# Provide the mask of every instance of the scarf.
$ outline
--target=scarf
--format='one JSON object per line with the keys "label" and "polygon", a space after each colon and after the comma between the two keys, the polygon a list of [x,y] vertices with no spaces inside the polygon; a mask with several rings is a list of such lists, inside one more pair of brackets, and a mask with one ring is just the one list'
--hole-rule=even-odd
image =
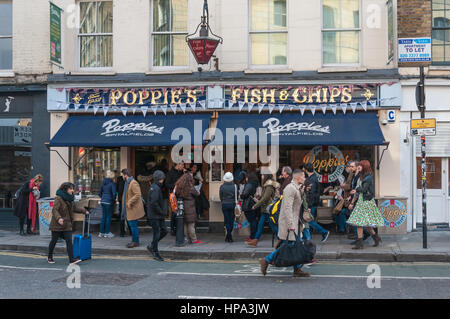
{"label": "scarf", "polygon": [[126,195],[129,184],[132,181],[133,177],[129,177],[125,183],[124,188],[122,203],[122,209],[121,220],[126,220]]}
{"label": "scarf", "polygon": [[[37,209],[37,201],[35,196],[34,195],[33,191],[31,191],[29,195],[28,217],[28,219],[32,219],[32,230],[34,233],[35,229],[35,225]],[[29,184],[29,188],[34,189],[32,188],[36,186],[39,191],[39,187],[34,184],[34,180],[31,180]]]}
{"label": "scarf", "polygon": [[56,193],[56,195],[61,197],[65,201],[69,203],[69,204],[73,202],[74,200],[74,194],[70,195],[66,192],[59,189],[58,189]]}

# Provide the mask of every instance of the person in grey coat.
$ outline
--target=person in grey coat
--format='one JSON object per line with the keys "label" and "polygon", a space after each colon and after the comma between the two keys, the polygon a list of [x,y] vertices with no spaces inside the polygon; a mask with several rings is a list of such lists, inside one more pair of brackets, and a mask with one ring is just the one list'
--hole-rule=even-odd
{"label": "person in grey coat", "polygon": [[167,235],[168,231],[165,223],[166,213],[164,209],[162,188],[164,183],[165,175],[162,171],[158,170],[153,173],[153,181],[154,181],[149,190],[148,196],[147,217],[149,220],[152,227],[153,233],[153,239],[150,245],[147,246],[147,250],[152,254],[155,259],[159,261],[163,261],[163,258],[159,255],[158,245],[159,241]]}

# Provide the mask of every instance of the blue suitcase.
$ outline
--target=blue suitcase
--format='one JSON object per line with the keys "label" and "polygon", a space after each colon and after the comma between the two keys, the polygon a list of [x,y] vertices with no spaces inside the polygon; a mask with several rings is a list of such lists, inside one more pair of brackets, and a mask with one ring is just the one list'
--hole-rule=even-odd
{"label": "blue suitcase", "polygon": [[92,238],[89,232],[90,224],[90,215],[89,213],[88,231],[86,235],[85,232],[85,225],[86,215],[84,216],[83,223],[83,229],[82,234],[79,234],[74,236],[73,248],[73,254],[74,258],[79,258],[83,260],[91,259],[92,243]]}

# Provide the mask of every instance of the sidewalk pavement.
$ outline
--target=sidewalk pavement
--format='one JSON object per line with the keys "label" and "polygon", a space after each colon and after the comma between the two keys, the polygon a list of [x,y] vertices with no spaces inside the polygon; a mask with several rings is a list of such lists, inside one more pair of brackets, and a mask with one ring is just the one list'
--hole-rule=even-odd
{"label": "sidewalk pavement", "polygon": [[[317,244],[316,260],[321,261],[397,262],[450,262],[450,232],[444,231],[433,231],[428,233],[428,249],[422,249],[422,233],[418,232],[409,233],[405,235],[381,235],[382,241],[379,247],[372,247],[373,241],[370,237],[364,243],[364,250],[352,250],[350,244],[351,240],[342,235],[330,235],[325,243],[320,243],[321,235],[313,235],[313,242]],[[183,247],[175,247],[175,237],[169,234],[160,242],[159,246],[161,255],[170,260],[185,260],[189,259],[204,260],[255,260],[264,257],[272,251],[272,234],[263,234],[257,248],[251,248],[245,245],[245,238],[235,237],[233,243],[224,242],[224,235],[213,233],[198,233],[198,237],[204,244],[188,244]],[[99,238],[93,233],[93,259],[96,255],[119,256],[149,256],[146,246],[151,242],[152,236],[151,232],[140,233],[140,247],[129,249],[124,246],[131,241],[131,237]],[[37,235],[31,236],[19,236],[18,232],[6,231],[0,231],[0,250],[23,252],[33,252],[43,254],[47,254],[50,238]],[[60,254],[66,254],[65,242],[63,241],[56,246],[55,253]]]}

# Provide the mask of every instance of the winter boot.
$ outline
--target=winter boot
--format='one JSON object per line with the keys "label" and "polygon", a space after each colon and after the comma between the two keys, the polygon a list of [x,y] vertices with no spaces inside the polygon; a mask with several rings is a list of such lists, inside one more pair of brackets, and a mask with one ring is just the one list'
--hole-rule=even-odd
{"label": "winter boot", "polygon": [[269,263],[264,259],[266,258],[263,258],[259,259],[259,260],[261,272],[264,276],[266,275],[268,266],[269,266]]}
{"label": "winter boot", "polygon": [[248,245],[250,247],[255,248],[257,247],[258,239],[253,239],[251,240],[247,242],[246,241],[246,245]]}
{"label": "winter boot", "polygon": [[298,269],[295,269],[293,273],[293,277],[310,277],[310,273],[304,271],[300,268],[296,268]]}
{"label": "winter boot", "polygon": [[374,243],[373,247],[377,247],[378,246],[380,242],[382,242],[381,238],[376,234],[374,235],[372,235],[373,241],[374,239]]}
{"label": "winter boot", "polygon": [[355,250],[358,249],[363,249],[363,240],[362,238],[358,238],[354,247],[351,248]]}

